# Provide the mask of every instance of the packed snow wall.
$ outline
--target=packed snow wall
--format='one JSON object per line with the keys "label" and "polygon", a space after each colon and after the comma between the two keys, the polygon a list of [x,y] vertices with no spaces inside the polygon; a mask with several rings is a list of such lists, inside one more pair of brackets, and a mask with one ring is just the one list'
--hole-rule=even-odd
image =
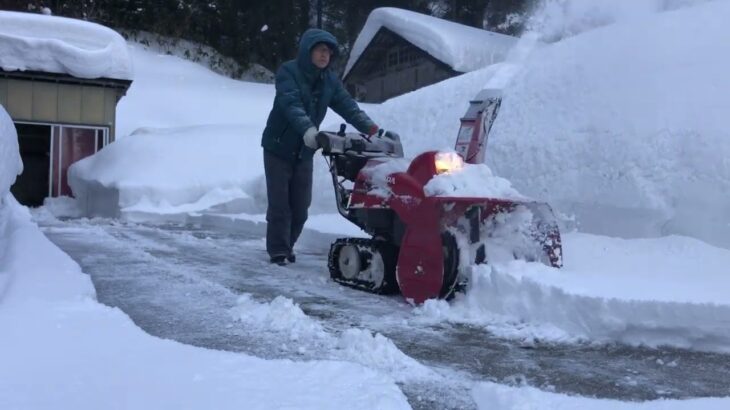
{"label": "packed snow wall", "polygon": [[22,172],[23,166],[19,151],[19,148],[16,130],[12,120],[2,105],[0,105],[0,206],[1,208],[3,199],[8,193],[17,176]]}

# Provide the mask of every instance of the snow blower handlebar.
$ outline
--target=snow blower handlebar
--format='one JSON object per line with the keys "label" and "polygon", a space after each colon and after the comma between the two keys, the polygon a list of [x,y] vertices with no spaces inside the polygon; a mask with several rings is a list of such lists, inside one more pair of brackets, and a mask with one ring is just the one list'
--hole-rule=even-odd
{"label": "snow blower handlebar", "polygon": [[364,135],[359,133],[349,133],[345,132],[345,125],[341,124],[339,132],[320,131],[316,137],[317,143],[322,149],[322,154],[326,156],[336,156],[345,154],[369,158],[378,157],[385,157],[398,158],[403,157],[403,150],[399,135],[390,131],[379,134],[374,138],[368,138]]}

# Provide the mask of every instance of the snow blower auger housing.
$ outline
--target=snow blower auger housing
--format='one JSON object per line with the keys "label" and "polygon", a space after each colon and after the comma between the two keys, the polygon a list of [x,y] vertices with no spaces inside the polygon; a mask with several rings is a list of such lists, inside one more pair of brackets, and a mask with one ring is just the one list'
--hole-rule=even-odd
{"label": "snow blower auger housing", "polygon": [[[403,151],[399,135],[390,132],[369,137],[356,133],[347,133],[343,124],[338,132],[320,132],[316,138],[329,164],[339,213],[369,234],[372,238],[343,238],[333,242],[329,253],[328,266],[332,280],[345,285],[376,293],[395,293],[399,290],[408,301],[419,304],[430,298],[449,298],[465,281],[459,274],[461,266],[488,262],[493,256],[507,253],[509,257],[542,262],[550,266],[562,266],[562,251],[558,226],[550,207],[543,203],[495,198],[476,198],[428,196],[423,188],[433,177],[442,173],[458,172],[464,163],[463,156],[452,152],[443,153],[434,151],[422,153],[408,164],[403,158]],[[485,110],[471,110],[476,116],[470,122],[464,117],[457,145],[467,137],[464,126],[471,126],[470,138],[478,138],[465,148],[483,149],[487,128],[474,125]]]}

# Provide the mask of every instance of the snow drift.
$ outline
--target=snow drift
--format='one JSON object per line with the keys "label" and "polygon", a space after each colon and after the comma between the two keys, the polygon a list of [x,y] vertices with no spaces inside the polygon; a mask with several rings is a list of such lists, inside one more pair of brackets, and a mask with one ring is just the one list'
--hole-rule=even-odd
{"label": "snow drift", "polygon": [[36,71],[65,74],[81,78],[103,78],[133,80],[133,67],[127,51],[126,43],[122,36],[111,29],[97,24],[80,20],[36,14],[0,11],[0,68],[6,71]]}

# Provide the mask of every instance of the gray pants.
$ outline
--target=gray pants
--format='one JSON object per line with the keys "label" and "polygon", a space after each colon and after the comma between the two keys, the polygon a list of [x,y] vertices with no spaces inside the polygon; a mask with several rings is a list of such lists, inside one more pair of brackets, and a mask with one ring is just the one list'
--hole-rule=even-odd
{"label": "gray pants", "polygon": [[311,203],[312,191],[313,159],[303,160],[292,163],[275,156],[264,150],[264,164],[266,180],[268,203],[266,219],[267,227],[266,248],[270,257],[291,255],[293,247],[300,235],[308,215],[308,209]]}

